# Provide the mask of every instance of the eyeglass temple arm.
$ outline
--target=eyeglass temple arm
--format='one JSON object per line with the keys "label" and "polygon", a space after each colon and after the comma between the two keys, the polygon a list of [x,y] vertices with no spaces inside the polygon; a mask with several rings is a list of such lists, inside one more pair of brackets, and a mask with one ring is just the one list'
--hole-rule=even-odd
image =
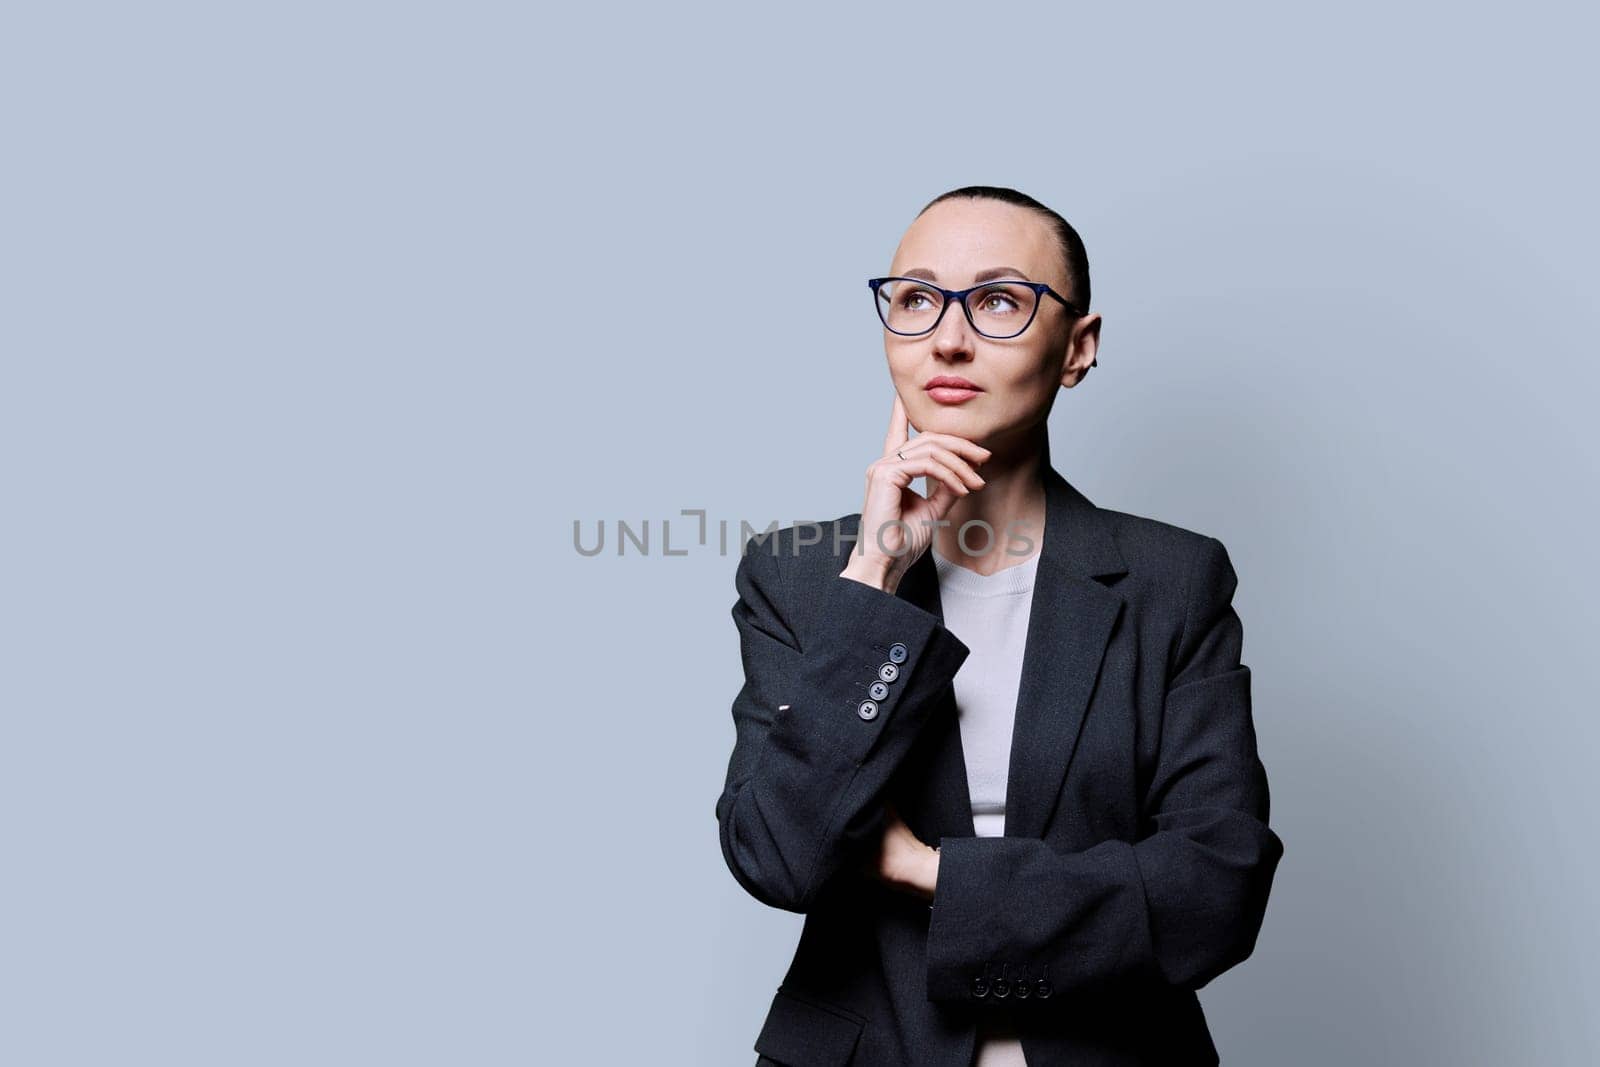
{"label": "eyeglass temple arm", "polygon": [[[1042,291],[1048,294],[1056,299],[1075,314],[1081,317],[1087,314],[1078,308],[1075,304],[1061,296],[1052,288],[1044,284]],[[1091,361],[1090,367],[1098,366],[1098,359],[1097,356]]]}

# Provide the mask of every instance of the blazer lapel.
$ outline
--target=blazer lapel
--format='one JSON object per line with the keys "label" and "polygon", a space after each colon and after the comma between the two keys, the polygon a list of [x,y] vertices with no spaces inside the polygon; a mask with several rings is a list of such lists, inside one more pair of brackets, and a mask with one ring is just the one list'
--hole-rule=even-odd
{"label": "blazer lapel", "polygon": [[1043,837],[1071,760],[1112,629],[1124,603],[1120,596],[1097,579],[1126,572],[1125,562],[1092,503],[1050,466],[1046,468],[1047,517],[1031,606],[1009,762],[1004,827],[1006,837]]}
{"label": "blazer lapel", "polygon": [[[1046,521],[1030,612],[1009,761],[1004,835],[1042,837],[1072,757],[1109,637],[1124,601],[1096,579],[1126,573],[1126,566],[1094,505],[1050,466],[1045,467]],[[940,836],[972,837],[975,833],[953,686],[946,686],[924,727],[917,769],[923,779],[913,827],[922,839],[936,844]],[[925,552],[908,571],[895,594],[943,619],[932,552]]]}

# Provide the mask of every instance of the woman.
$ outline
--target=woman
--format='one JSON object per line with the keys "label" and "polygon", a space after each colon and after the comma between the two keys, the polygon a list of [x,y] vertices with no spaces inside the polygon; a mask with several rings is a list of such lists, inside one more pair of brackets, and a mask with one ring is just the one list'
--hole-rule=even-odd
{"label": "woman", "polygon": [[735,576],[744,683],[732,706],[737,736],[717,810],[724,858],[737,881],[760,902],[807,915],[799,945],[755,1044],[760,1063],[802,1066],[1217,1064],[1195,991],[1252,952],[1283,843],[1268,826],[1268,787],[1256,746],[1231,559],[1216,538],[1092,504],[1050,465],[1046,420],[1059,389],[1075,387],[1095,364],[1101,317],[1090,313],[1088,263],[1076,231],[1056,213],[1015,190],[969,186],[934,199],[905,232],[886,278],[871,280],[896,397],[882,454],[868,466],[863,509],[829,523],[794,525],[747,541]]}

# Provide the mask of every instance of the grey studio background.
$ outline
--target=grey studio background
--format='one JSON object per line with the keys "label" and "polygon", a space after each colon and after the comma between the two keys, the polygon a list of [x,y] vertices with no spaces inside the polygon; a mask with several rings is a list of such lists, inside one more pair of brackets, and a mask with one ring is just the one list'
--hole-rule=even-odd
{"label": "grey studio background", "polygon": [[[1052,415],[1053,460],[1094,501],[1219,536],[1235,561],[1259,738],[1285,854],[1255,956],[1200,993],[1226,1064],[1592,1064],[1600,1053],[1595,766],[1595,210],[1593,18],[1562,6],[970,6],[822,10],[342,4],[19,7],[0,30],[6,156],[0,246],[5,482],[2,1062],[9,1064],[744,1064],[802,923],[745,897],[722,863],[714,820],[741,676],[731,609],[736,554],[660,524],[691,508],[732,524],[831,518],[860,508],[861,472],[879,448],[892,396],[866,288],[923,202],[962,183],[1014,185],[1064,212],[1086,238],[1103,329],[1100,367]],[[579,555],[573,522],[652,524],[650,553]]]}

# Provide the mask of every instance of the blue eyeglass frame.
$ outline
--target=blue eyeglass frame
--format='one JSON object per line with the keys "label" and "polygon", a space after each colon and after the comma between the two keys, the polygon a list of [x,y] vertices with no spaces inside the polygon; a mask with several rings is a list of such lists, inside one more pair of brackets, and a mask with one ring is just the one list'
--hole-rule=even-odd
{"label": "blue eyeglass frame", "polygon": [[[1078,319],[1085,314],[1047,284],[1014,278],[993,279],[963,290],[946,290],[924,279],[899,276],[869,278],[867,283],[873,295],[875,309],[884,327],[899,336],[915,337],[929,333],[936,329],[952,302],[959,302],[974,331],[981,336],[992,339],[1011,339],[1024,333],[1035,319],[1042,301],[1036,298],[1047,294],[1061,303]],[[965,298],[972,293],[999,284],[1023,285],[1035,291],[1036,300],[1028,321],[1014,334],[997,337],[978,328]],[[895,330],[885,321],[878,291],[881,284],[892,281],[905,281],[942,294],[944,302],[934,322],[927,329],[911,333]]]}

